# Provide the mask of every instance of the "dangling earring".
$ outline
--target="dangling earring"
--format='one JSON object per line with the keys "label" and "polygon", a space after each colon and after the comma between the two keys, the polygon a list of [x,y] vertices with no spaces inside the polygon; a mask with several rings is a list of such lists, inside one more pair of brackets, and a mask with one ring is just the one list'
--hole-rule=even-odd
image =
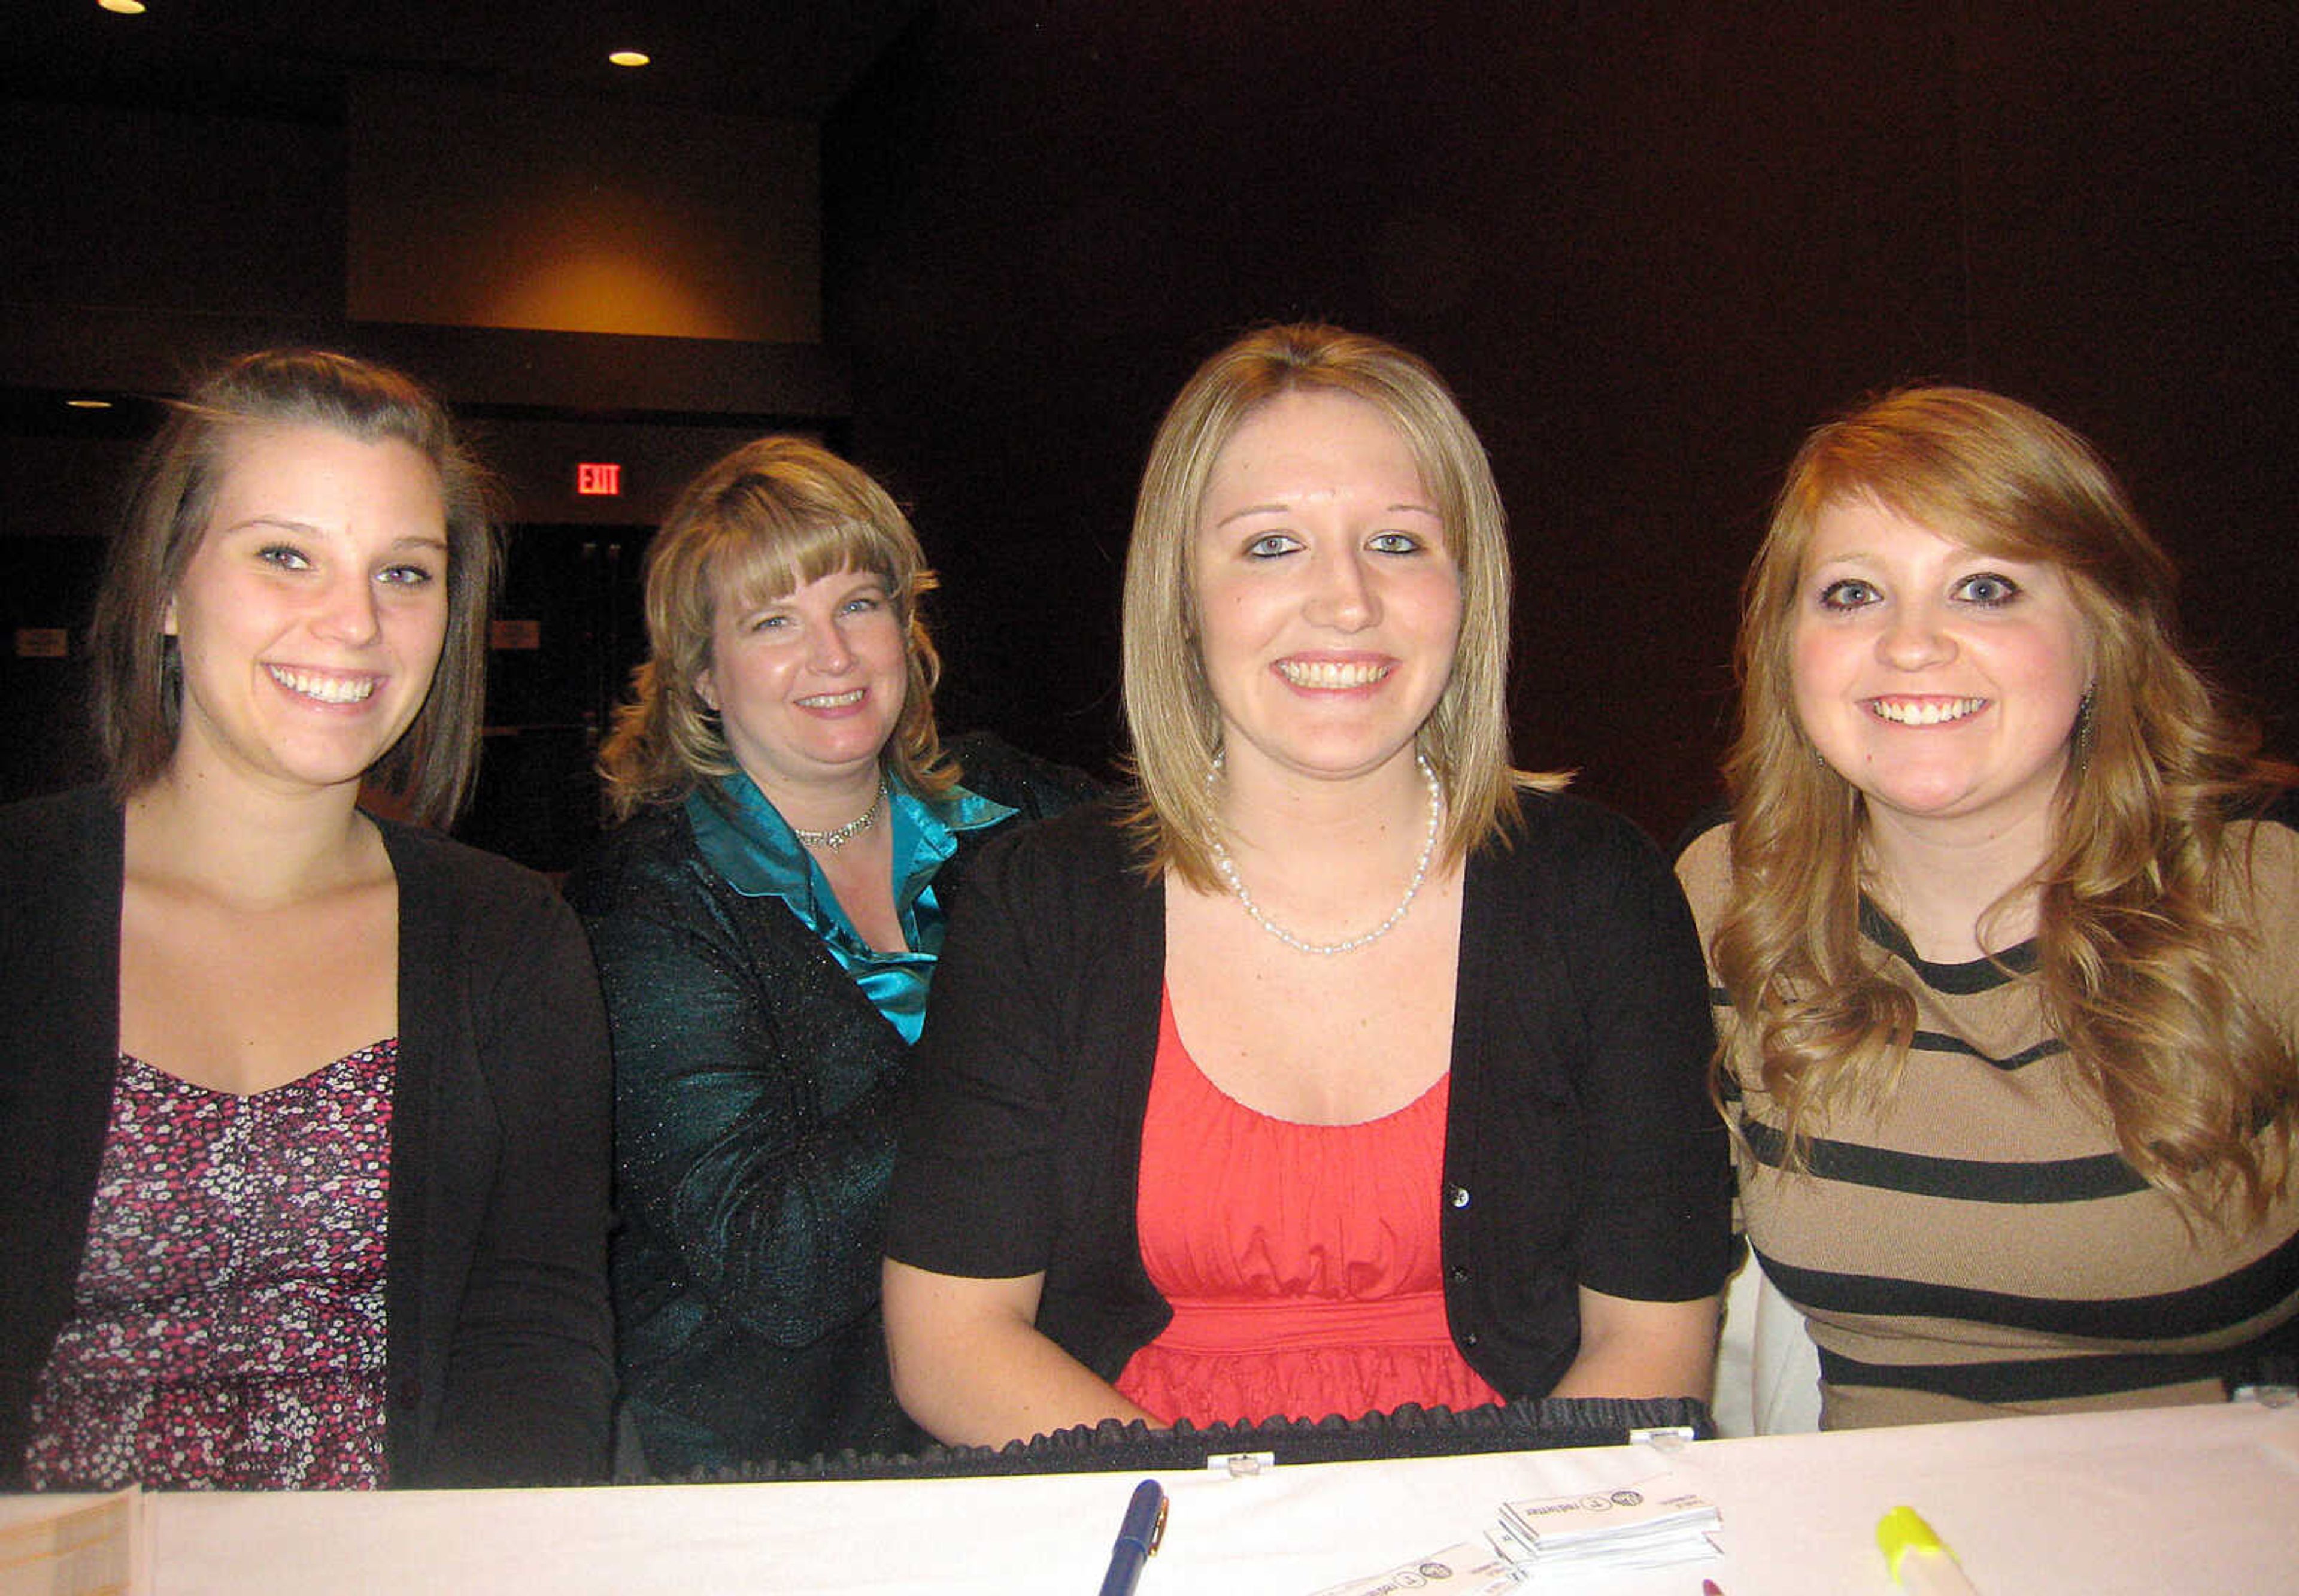
{"label": "dangling earring", "polygon": [[2095,737],[2094,712],[2096,684],[2087,684],[2076,711],[2072,736],[2075,757],[2075,773],[2079,780],[2087,775]]}

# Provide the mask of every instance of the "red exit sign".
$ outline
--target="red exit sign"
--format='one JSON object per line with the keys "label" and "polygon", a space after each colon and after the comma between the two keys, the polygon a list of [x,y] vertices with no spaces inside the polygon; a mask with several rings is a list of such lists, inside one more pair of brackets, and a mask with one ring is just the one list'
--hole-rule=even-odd
{"label": "red exit sign", "polygon": [[620,494],[621,466],[618,463],[598,462],[578,462],[577,470],[577,491],[578,495],[595,496],[615,496]]}

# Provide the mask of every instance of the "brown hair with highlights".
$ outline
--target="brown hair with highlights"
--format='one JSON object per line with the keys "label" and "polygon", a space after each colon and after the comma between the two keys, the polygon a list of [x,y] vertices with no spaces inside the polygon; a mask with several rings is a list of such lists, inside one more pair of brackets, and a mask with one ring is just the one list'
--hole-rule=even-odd
{"label": "brown hair with highlights", "polygon": [[255,428],[321,427],[368,444],[395,440],[416,449],[438,474],[446,514],[448,615],[444,644],[428,694],[408,729],[367,774],[370,781],[396,794],[418,819],[444,825],[460,812],[476,779],[484,708],[488,617],[501,564],[491,479],[465,447],[444,403],[411,378],[373,362],[325,351],[286,349],[254,353],[228,362],[178,403],[141,458],[127,512],[112,543],[91,631],[95,717],[113,796],[120,802],[157,777],[175,753],[183,685],[174,639],[162,635],[167,608],[201,544],[237,438]]}

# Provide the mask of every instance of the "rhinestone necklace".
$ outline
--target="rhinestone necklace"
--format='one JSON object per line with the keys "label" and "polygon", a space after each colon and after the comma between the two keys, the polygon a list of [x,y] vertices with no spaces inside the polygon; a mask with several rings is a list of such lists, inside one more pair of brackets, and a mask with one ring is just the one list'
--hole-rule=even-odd
{"label": "rhinestone necklace", "polygon": [[870,805],[860,815],[842,826],[826,831],[809,831],[792,827],[793,834],[799,842],[809,847],[826,849],[834,853],[851,839],[871,827],[881,807],[888,798],[889,789],[883,777]]}
{"label": "rhinestone necklace", "polygon": [[[1257,903],[1242,882],[1232,859],[1217,835],[1211,839],[1210,850],[1217,871],[1250,918],[1273,937],[1297,952],[1317,956],[1331,956],[1355,951],[1380,939],[1402,921],[1425,881],[1437,841],[1441,809],[1441,787],[1425,756],[1416,753],[1416,764],[1428,787],[1429,814],[1423,844],[1411,879],[1400,901],[1384,920],[1372,930],[1352,938],[1328,943],[1315,943],[1299,937],[1274,923]],[[1207,778],[1209,786],[1222,769],[1219,757]]]}

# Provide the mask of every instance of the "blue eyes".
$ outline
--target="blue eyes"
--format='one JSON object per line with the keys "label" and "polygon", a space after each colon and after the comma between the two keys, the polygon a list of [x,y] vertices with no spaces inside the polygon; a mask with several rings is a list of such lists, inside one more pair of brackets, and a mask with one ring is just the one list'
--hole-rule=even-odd
{"label": "blue eyes", "polygon": [[[1269,560],[1300,552],[1306,545],[1293,534],[1278,532],[1258,536],[1246,545],[1243,553],[1249,559]],[[1393,555],[1409,555],[1422,553],[1426,545],[1420,536],[1406,532],[1387,531],[1374,534],[1367,539],[1365,546],[1374,553]]]}
{"label": "blue eyes", "polygon": [[[844,601],[836,611],[837,618],[867,617],[877,614],[887,609],[889,602],[885,594],[876,593],[857,594]],[[790,629],[799,624],[799,618],[791,611],[778,610],[764,612],[750,619],[743,629],[754,633]]]}
{"label": "blue eyes", "polygon": [[[1983,572],[1964,577],[1949,592],[1955,601],[1986,610],[2000,609],[2017,600],[2022,590],[2010,578],[1996,573]],[[1841,613],[1855,611],[1881,601],[1882,595],[1870,582],[1856,578],[1841,578],[1823,585],[1815,598],[1822,610]]]}
{"label": "blue eyes", "polygon": [[[377,572],[376,580],[386,586],[412,588],[425,586],[437,579],[436,570],[428,565],[413,562],[399,562],[383,568]],[[293,545],[273,543],[258,548],[255,557],[259,561],[285,572],[301,572],[314,569],[313,563],[303,551]]]}

